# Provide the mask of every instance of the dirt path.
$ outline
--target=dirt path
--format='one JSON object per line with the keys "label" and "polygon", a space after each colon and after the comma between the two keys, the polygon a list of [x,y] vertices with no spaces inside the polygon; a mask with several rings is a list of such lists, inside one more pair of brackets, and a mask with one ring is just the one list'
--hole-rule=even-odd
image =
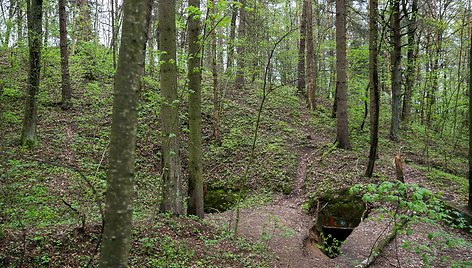
{"label": "dirt path", "polygon": [[[239,235],[250,239],[254,241],[260,241],[265,243],[272,252],[274,256],[274,267],[329,267],[326,262],[330,259],[322,253],[319,249],[312,246],[308,241],[308,234],[309,230],[313,225],[313,218],[305,213],[302,208],[305,198],[304,186],[307,175],[309,165],[313,160],[317,152],[317,148],[323,146],[327,142],[326,138],[317,136],[309,124],[310,112],[304,107],[301,112],[301,119],[304,124],[301,131],[307,136],[310,144],[295,144],[295,140],[293,146],[298,148],[299,155],[297,163],[297,167],[296,176],[293,180],[293,188],[292,193],[288,196],[279,196],[275,198],[275,201],[267,205],[259,207],[241,209],[238,230]],[[217,221],[220,224],[225,224],[229,226],[234,226],[235,211],[228,211],[223,213],[207,215],[209,219]]]}
{"label": "dirt path", "polygon": [[[313,150],[307,147],[302,150],[298,161],[297,174],[294,180],[293,190],[291,195],[278,197],[273,203],[261,207],[253,208],[241,209],[238,230],[238,234],[254,241],[261,241],[265,243],[274,254],[274,267],[323,267],[325,262],[328,258],[318,249],[313,247],[307,243],[308,231],[313,225],[313,218],[302,211],[302,205],[305,200],[303,187],[309,161],[313,156]],[[223,213],[209,216],[210,218],[222,223],[229,225],[233,223],[234,215],[234,211],[229,211]]]}

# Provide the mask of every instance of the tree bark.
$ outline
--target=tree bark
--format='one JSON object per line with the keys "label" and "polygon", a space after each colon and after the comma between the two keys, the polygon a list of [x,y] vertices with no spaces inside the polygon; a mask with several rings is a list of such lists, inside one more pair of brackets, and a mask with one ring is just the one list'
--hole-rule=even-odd
{"label": "tree bark", "polygon": [[42,39],[42,0],[27,0],[28,33],[29,55],[29,61],[30,65],[28,91],[25,104],[25,110],[21,138],[21,144],[30,147],[34,145],[37,141],[37,136],[36,132],[37,128],[37,94],[39,90],[40,76],[41,65],[40,64]]}
{"label": "tree bark", "polygon": [[241,89],[244,87],[245,79],[244,75],[245,75],[246,60],[245,59],[245,49],[244,49],[246,37],[246,28],[247,12],[245,8],[246,6],[246,0],[241,0],[241,6],[239,10],[239,22],[238,35],[237,56],[238,54],[237,61],[237,68],[236,79],[235,84],[236,88]]}
{"label": "tree bark", "polygon": [[23,15],[24,17],[23,9],[21,3],[23,1],[19,0],[18,3],[17,22],[17,43],[18,47],[22,47],[24,46],[23,27]]}
{"label": "tree bark", "polygon": [[67,18],[66,13],[65,0],[59,0],[59,17],[60,39],[60,47],[61,61],[62,83],[62,96],[61,107],[64,111],[70,109],[72,104],[71,99],[71,91],[69,73],[67,36],[67,29],[66,24]]}
{"label": "tree bark", "polygon": [[378,17],[378,4],[377,0],[370,0],[369,3],[369,76],[370,98],[370,144],[369,159],[366,172],[366,176],[370,178],[372,177],[376,159],[377,157],[378,136],[379,122],[379,107],[380,99],[378,71],[378,54],[377,50],[378,42],[378,27],[377,23]]}
{"label": "tree bark", "polygon": [[238,9],[233,7],[230,25],[230,32],[228,42],[227,66],[227,72],[232,72],[234,67],[234,41],[236,34],[236,21],[238,13]]}
{"label": "tree bark", "polygon": [[307,62],[307,78],[308,82],[307,91],[308,103],[311,110],[315,110],[316,106],[315,91],[315,66],[314,55],[313,32],[313,23],[312,4],[312,0],[306,0],[306,32],[307,56],[306,54]]}
{"label": "tree bark", "polygon": [[[222,142],[221,140],[220,119],[220,102],[221,104],[220,95],[220,91],[218,83],[218,79],[217,56],[217,46],[216,33],[216,29],[213,29],[211,36],[212,36],[211,43],[211,63],[213,83],[213,103],[212,120],[213,136],[218,146],[220,146]],[[212,13],[216,13],[216,3],[215,1]],[[216,27],[213,18],[211,21],[212,28]]]}
{"label": "tree bark", "polygon": [[336,100],[337,136],[336,138],[339,148],[347,149],[351,150],[350,138],[349,140],[348,117],[347,88],[347,74],[346,70],[348,62],[347,63],[346,48],[346,5],[345,0],[336,0],[336,70],[337,74],[336,89]]}
{"label": "tree bark", "polygon": [[[15,11],[15,3],[12,1],[10,1],[10,4],[8,14],[8,19],[5,23],[6,28],[5,33],[5,38],[3,42],[3,47],[6,48],[9,46],[11,31],[13,24],[13,19]],[[18,4],[17,2],[16,4],[18,8],[20,4],[18,0]]]}
{"label": "tree bark", "polygon": [[[472,74],[470,74],[469,75],[469,128],[469,140],[468,161],[468,169],[469,192],[468,207],[469,211],[472,211]],[[472,73],[472,44],[470,45],[469,58],[469,72],[471,72]]]}
{"label": "tree bark", "polygon": [[[415,46],[416,19],[418,10],[417,0],[413,0],[412,5],[412,12],[411,17],[408,21],[408,34],[407,32],[408,38],[407,65],[407,71],[405,75],[406,80],[405,83],[405,91],[403,103],[402,115],[402,119],[407,125],[408,123],[411,111],[411,106],[412,96],[414,81],[414,76],[416,68],[416,56],[414,52]],[[403,0],[403,9],[405,17],[407,17],[406,4],[406,0]]]}
{"label": "tree bark", "polygon": [[111,43],[112,53],[113,65],[113,69],[116,69],[116,40],[115,21],[115,0],[110,0],[111,10]]}
{"label": "tree bark", "polygon": [[[201,30],[199,13],[189,14],[188,25],[188,52],[189,56],[188,65],[189,95],[189,185],[188,190],[189,194],[188,209],[188,214],[204,218],[203,203],[203,185],[202,162],[202,149],[201,141],[202,137],[201,122],[201,90],[200,41],[199,35]],[[199,0],[189,0],[189,6],[193,6],[196,10],[200,10],[200,4]]]}
{"label": "tree bark", "polygon": [[305,76],[306,76],[305,71],[305,60],[306,38],[306,27],[307,5],[307,1],[310,1],[308,0],[303,0],[302,3],[302,13],[300,19],[300,36],[299,40],[298,63],[298,81],[297,85],[298,91],[301,94],[305,94],[305,89],[306,85]]}
{"label": "tree bark", "polygon": [[88,3],[88,0],[78,0],[79,9],[80,11],[78,29],[79,27],[79,35],[78,40],[80,41],[87,42],[91,40],[92,38],[92,31],[91,24],[90,11]]}
{"label": "tree bark", "polygon": [[44,24],[44,45],[42,45],[46,48],[48,47],[49,31],[49,12],[48,5],[46,5],[46,7],[43,12]]}
{"label": "tree bark", "polygon": [[393,0],[392,11],[392,40],[393,44],[392,51],[392,75],[391,79],[392,89],[392,102],[391,106],[392,112],[391,118],[390,139],[398,143],[399,139],[401,112],[401,68],[400,64],[401,58],[401,36],[400,29],[401,31],[400,22],[400,0]]}
{"label": "tree bark", "polygon": [[109,165],[106,198],[105,221],[99,267],[128,267],[128,258],[131,241],[133,188],[133,179],[135,164],[135,155],[137,124],[137,110],[139,91],[141,86],[142,66],[145,55],[144,49],[146,41],[146,16],[141,16],[147,12],[149,0],[124,0],[124,8],[123,29],[116,76],[115,77],[114,94],[109,159]]}
{"label": "tree bark", "polygon": [[178,106],[179,108],[179,101],[177,91],[176,33],[175,14],[175,0],[159,1],[158,13],[160,33],[159,34],[159,48],[163,53],[160,59],[161,63],[160,68],[160,78],[161,94],[164,100],[160,111],[162,126],[163,141],[162,148],[162,166],[163,178],[161,211],[179,215],[184,214],[183,202],[182,175],[180,153],[180,129]]}

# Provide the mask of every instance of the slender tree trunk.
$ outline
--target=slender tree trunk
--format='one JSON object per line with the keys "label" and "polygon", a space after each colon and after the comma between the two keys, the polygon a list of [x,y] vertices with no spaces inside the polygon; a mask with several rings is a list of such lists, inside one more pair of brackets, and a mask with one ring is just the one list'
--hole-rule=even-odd
{"label": "slender tree trunk", "polygon": [[[415,46],[416,19],[418,10],[417,0],[413,0],[412,7],[412,12],[411,19],[408,20],[408,34],[407,32],[408,38],[407,65],[407,71],[405,75],[406,80],[405,83],[405,91],[403,103],[402,115],[402,119],[407,125],[408,123],[411,111],[412,92],[413,92],[414,79],[416,60],[416,56],[414,52]],[[404,16],[407,17],[406,4],[406,0],[403,0],[403,6]]]}
{"label": "slender tree trunk", "polygon": [[68,58],[67,33],[66,21],[67,21],[65,2],[65,0],[59,0],[59,16],[60,38],[60,48],[61,60],[62,82],[62,96],[61,107],[64,111],[70,109],[72,104],[71,99],[71,91],[69,75]]}
{"label": "slender tree trunk", "polygon": [[308,83],[307,90],[307,94],[309,106],[311,110],[315,110],[316,105],[315,92],[315,68],[314,55],[313,32],[313,23],[312,4],[312,0],[306,0],[306,22],[307,58],[307,77]]}
{"label": "slender tree trunk", "polygon": [[[457,140],[456,136],[457,132],[457,120],[458,114],[457,110],[459,101],[459,97],[461,92],[462,82],[462,60],[463,56],[464,38],[464,28],[466,16],[466,14],[465,13],[462,21],[462,25],[463,25],[460,32],[460,39],[459,56],[457,72],[457,86],[455,94],[454,106],[453,111],[453,118],[452,135],[452,140],[456,145],[455,141]],[[452,150],[455,151],[455,146],[453,146]]]}
{"label": "slender tree trunk", "polygon": [[230,31],[228,43],[227,65],[227,70],[228,72],[232,72],[234,67],[234,41],[236,34],[236,21],[238,13],[238,9],[233,7],[230,26]]}
{"label": "slender tree trunk", "polygon": [[297,82],[298,92],[301,94],[305,94],[305,89],[306,85],[305,78],[305,60],[306,38],[306,27],[307,5],[307,1],[310,1],[308,0],[302,0],[302,13],[300,19],[300,36],[299,40],[298,63],[298,84]]}
{"label": "slender tree trunk", "polygon": [[17,43],[18,47],[22,47],[24,46],[23,27],[23,19],[24,15],[22,5],[22,1],[20,0],[18,0],[18,4],[17,21]]}
{"label": "slender tree trunk", "polygon": [[[217,49],[216,30],[213,30],[211,36],[212,34],[211,47],[211,61],[213,84],[213,105],[212,118],[213,136],[219,147],[222,141],[221,142],[220,119],[220,91],[218,83],[218,79],[217,56]],[[212,13],[216,13],[216,3],[215,1]],[[212,19],[211,24],[213,29],[215,26],[214,19]]]}
{"label": "slender tree trunk", "polygon": [[159,43],[160,51],[165,52],[161,55],[160,76],[161,95],[164,101],[161,107],[161,116],[163,139],[162,149],[163,187],[161,211],[168,212],[178,215],[184,214],[183,202],[182,175],[180,153],[180,128],[178,108],[179,102],[177,91],[176,33],[175,10],[175,0],[159,1],[158,14],[160,24]]}
{"label": "slender tree trunk", "polygon": [[346,5],[345,0],[336,0],[336,70],[337,74],[336,89],[336,98],[337,106],[336,104],[337,131],[337,135],[336,139],[338,143],[338,148],[351,149],[350,138],[349,140],[348,118],[347,83],[347,72],[346,72],[348,61],[347,63],[346,48]]}
{"label": "slender tree trunk", "polygon": [[391,105],[392,109],[391,122],[390,135],[390,139],[397,142],[399,141],[401,112],[401,68],[400,64],[401,58],[401,36],[400,29],[401,31],[400,20],[400,0],[393,0],[392,13],[392,32],[393,30],[392,39],[393,44],[392,51],[392,81],[391,79],[392,87],[392,103]]}
{"label": "slender tree trunk", "polygon": [[236,88],[242,89],[244,87],[245,79],[244,75],[245,75],[246,62],[245,57],[245,50],[244,46],[246,45],[246,27],[247,21],[246,23],[247,17],[246,4],[246,0],[241,0],[241,6],[239,10],[239,22],[238,35],[237,56],[238,54],[237,61],[237,71],[235,84]]}
{"label": "slender tree trunk", "polygon": [[[46,8],[43,13],[44,21],[44,45],[42,45],[46,48],[48,47],[49,31],[49,10],[50,9]],[[47,5],[46,6],[47,8]]]}
{"label": "slender tree trunk", "polygon": [[472,44],[470,44],[469,59],[469,73],[470,71],[469,78],[469,131],[469,140],[468,161],[468,170],[469,192],[468,207],[469,211],[472,211]]}
{"label": "slender tree trunk", "polygon": [[377,0],[370,0],[369,3],[369,76],[370,98],[370,144],[369,159],[366,172],[367,177],[372,177],[377,155],[378,138],[379,120],[379,105],[380,101],[378,71],[378,54],[377,50],[378,42],[378,28],[377,24],[378,16],[378,4]]}
{"label": "slender tree trunk", "polygon": [[141,86],[142,66],[145,57],[146,31],[146,16],[141,16],[147,12],[150,0],[124,0],[124,16],[122,38],[122,43],[120,50],[117,71],[115,81],[109,157],[108,178],[106,196],[105,222],[99,263],[99,267],[128,267],[128,258],[131,242],[132,214],[132,201],[134,196],[133,177],[135,166],[135,150],[137,126],[137,111],[139,91]]}
{"label": "slender tree trunk", "polygon": [[[8,14],[8,20],[5,22],[6,26],[5,34],[5,38],[3,42],[3,47],[6,48],[9,46],[11,31],[13,24],[13,19],[15,11],[15,2],[11,1],[10,0],[10,4]],[[17,2],[16,5],[18,8],[20,4],[18,0],[18,4]]]}
{"label": "slender tree trunk", "polygon": [[112,51],[113,65],[113,69],[116,69],[116,39],[115,20],[115,0],[110,0],[111,10],[111,45]]}
{"label": "slender tree trunk", "polygon": [[[202,168],[201,119],[201,67],[199,35],[201,30],[199,13],[189,14],[188,25],[188,51],[189,55],[188,68],[189,92],[189,185],[188,190],[189,194],[188,209],[188,214],[204,218],[203,203],[203,181]],[[189,0],[189,6],[195,7],[196,10],[200,10],[200,4],[199,0]]]}
{"label": "slender tree trunk", "polygon": [[37,142],[37,136],[36,132],[37,126],[37,94],[39,90],[40,74],[41,65],[40,65],[42,37],[42,0],[27,0],[28,33],[29,55],[30,66],[29,75],[28,93],[26,98],[25,109],[21,139],[21,144],[31,147]]}

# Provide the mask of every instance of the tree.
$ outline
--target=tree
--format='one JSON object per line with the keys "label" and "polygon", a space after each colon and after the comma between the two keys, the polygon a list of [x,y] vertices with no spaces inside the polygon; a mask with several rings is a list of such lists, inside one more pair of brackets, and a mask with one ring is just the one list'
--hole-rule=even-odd
{"label": "tree", "polygon": [[346,45],[346,7],[345,0],[336,0],[336,72],[337,76],[336,87],[336,100],[337,136],[338,148],[351,149],[351,146],[349,138],[348,119],[347,89],[347,75],[346,70],[347,66]]}
{"label": "tree", "polygon": [[238,33],[237,56],[237,69],[236,76],[235,87],[241,89],[244,87],[245,80],[244,78],[246,62],[245,57],[245,50],[244,46],[246,34],[247,15],[246,6],[246,0],[241,0],[241,6],[239,9],[239,22]]}
{"label": "tree", "polygon": [[137,117],[138,93],[141,86],[142,66],[144,60],[146,39],[146,16],[141,16],[146,13],[149,6],[148,0],[125,0],[122,34],[117,70],[115,78],[112,120],[109,156],[109,165],[106,197],[105,220],[100,258],[100,267],[128,267],[128,257],[131,239],[133,187],[133,177],[135,165],[135,155],[137,124]]}
{"label": "tree", "polygon": [[188,209],[188,214],[204,218],[203,203],[203,179],[202,168],[201,119],[201,80],[200,39],[199,37],[201,29],[200,22],[200,4],[199,0],[189,0],[190,12],[188,20],[188,50],[189,58],[188,63],[189,97],[189,185],[188,190],[189,194]]}
{"label": "tree", "polygon": [[306,83],[305,78],[305,59],[306,37],[306,22],[307,6],[307,2],[310,0],[303,0],[302,3],[302,13],[300,19],[300,36],[299,40],[298,63],[298,81],[297,85],[298,89],[298,92],[304,94],[305,92]]}
{"label": "tree", "polygon": [[17,16],[16,20],[17,24],[17,46],[19,47],[23,47],[24,45],[23,26],[23,20],[24,16],[23,9],[23,3],[25,3],[21,0],[18,0],[17,4],[18,4]]}
{"label": "tree", "polygon": [[407,28],[408,30],[407,37],[408,35],[407,60],[407,70],[405,76],[406,79],[405,84],[405,91],[403,103],[402,116],[402,120],[407,123],[408,123],[411,111],[411,107],[412,95],[414,80],[414,76],[416,65],[416,56],[414,52],[415,46],[416,19],[418,11],[418,0],[413,0],[412,5],[411,18],[408,17],[406,5],[406,0],[402,0],[402,3],[404,15],[405,18],[408,18],[408,24]]}
{"label": "tree", "polygon": [[160,111],[162,126],[163,141],[162,146],[162,169],[163,188],[162,196],[161,211],[179,215],[184,214],[182,190],[182,175],[180,155],[180,142],[178,109],[179,101],[177,93],[177,76],[176,53],[176,33],[175,10],[175,0],[159,2],[158,14],[160,31],[159,36],[159,48],[162,52],[160,70],[160,82],[161,94],[164,100]]}
{"label": "tree", "polygon": [[378,15],[378,4],[377,0],[370,0],[369,3],[369,76],[370,98],[370,144],[369,159],[366,172],[366,177],[372,177],[376,158],[377,156],[378,135],[379,123],[379,103],[380,101],[378,71],[378,60],[377,58],[378,54],[377,50],[378,36],[378,27],[377,23]]}
{"label": "tree", "polygon": [[227,40],[228,44],[227,63],[227,71],[232,72],[234,67],[234,41],[236,34],[236,21],[238,14],[238,9],[233,6],[235,5],[231,5],[232,10],[231,21],[229,27],[230,27],[229,32],[229,40]]}
{"label": "tree", "polygon": [[400,0],[393,0],[392,7],[392,27],[391,25],[392,32],[392,58],[391,56],[392,64],[392,74],[391,78],[392,88],[392,101],[391,105],[392,111],[391,118],[390,139],[397,142],[399,141],[400,122],[401,112],[401,85],[402,81],[401,76],[401,68],[400,64],[401,58],[401,41],[400,8]]}
{"label": "tree", "polygon": [[41,65],[40,65],[42,37],[42,0],[27,0],[28,35],[29,53],[29,65],[30,63],[29,76],[28,93],[26,98],[21,139],[21,145],[32,146],[37,142],[37,136],[36,132],[37,128],[37,94],[39,89]]}
{"label": "tree", "polygon": [[[8,19],[4,22],[6,25],[5,36],[3,42],[3,47],[6,48],[9,46],[11,32],[13,25],[13,18],[15,14],[16,9],[15,8],[15,3],[14,1],[10,1],[10,5],[8,11]],[[17,6],[19,7],[20,4],[18,0]]]}
{"label": "tree", "polygon": [[[215,22],[217,14],[217,1],[215,0],[209,8],[208,13],[211,13],[210,17],[211,35],[211,52],[210,56],[211,60],[211,64],[213,91],[213,100],[212,122],[213,136],[218,146],[220,146],[222,142],[220,123],[221,97],[220,89],[218,83],[218,77],[217,54],[217,40],[216,27]],[[212,8],[210,11],[210,7]]]}
{"label": "tree", "polygon": [[307,78],[308,82],[307,91],[307,96],[310,109],[314,110],[316,106],[315,91],[315,73],[314,75],[315,69],[314,53],[313,34],[313,25],[312,4],[311,0],[306,0],[306,31],[307,39],[306,37],[307,47],[307,53],[306,57],[307,59]]}
{"label": "tree", "polygon": [[468,207],[469,211],[472,211],[472,44],[470,44],[469,59],[469,73],[470,71],[469,78],[469,111],[469,139],[468,160],[468,168],[469,166],[468,174],[469,188],[469,192]]}
{"label": "tree", "polygon": [[60,37],[60,48],[61,60],[62,82],[62,95],[61,108],[64,110],[70,109],[72,104],[71,101],[71,91],[69,75],[68,58],[67,32],[66,21],[67,20],[66,15],[65,0],[59,0],[59,15]]}
{"label": "tree", "polygon": [[80,11],[78,25],[78,41],[89,42],[92,38],[92,28],[90,10],[89,4],[88,0],[78,0],[77,3]]}

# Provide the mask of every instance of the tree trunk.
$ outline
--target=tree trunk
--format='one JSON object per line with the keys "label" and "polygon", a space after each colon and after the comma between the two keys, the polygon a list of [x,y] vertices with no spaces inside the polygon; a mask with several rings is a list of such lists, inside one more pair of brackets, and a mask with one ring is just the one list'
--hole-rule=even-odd
{"label": "tree trunk", "polygon": [[[199,37],[201,29],[199,15],[198,13],[189,14],[188,25],[188,52],[189,56],[188,65],[189,95],[189,182],[188,193],[189,191],[188,212],[191,215],[195,215],[201,218],[204,218],[203,203],[203,186],[202,163],[202,150],[201,141],[202,137],[201,122],[201,85],[200,46],[200,38]],[[189,5],[198,10],[200,9],[200,0],[189,0]]]}
{"label": "tree trunk", "polygon": [[40,71],[41,67],[40,62],[42,38],[42,0],[27,0],[28,33],[29,55],[30,66],[29,75],[28,93],[26,98],[25,109],[21,138],[21,144],[30,147],[34,145],[37,141],[37,136],[36,132],[37,126],[37,94],[39,89],[40,77]]}
{"label": "tree trunk", "polygon": [[[413,91],[414,79],[416,60],[416,56],[414,52],[415,46],[416,19],[418,10],[417,1],[419,0],[413,0],[412,7],[412,12],[411,17],[408,21],[408,34],[407,32],[408,38],[407,65],[407,71],[405,75],[406,79],[405,84],[405,91],[403,103],[402,115],[402,119],[407,125],[408,123],[411,111],[412,91]],[[403,0],[403,7],[404,15],[407,19],[406,1],[407,0]]]}
{"label": "tree trunk", "polygon": [[307,51],[307,56],[306,54],[307,62],[307,78],[308,82],[307,91],[308,103],[311,110],[315,110],[316,105],[315,92],[315,68],[314,55],[313,32],[313,23],[312,4],[312,0],[306,0],[306,29]]}
{"label": "tree trunk", "polygon": [[[211,47],[211,61],[213,84],[213,103],[212,120],[213,136],[218,146],[220,146],[222,141],[221,142],[220,119],[220,92],[218,84],[218,79],[217,56],[217,48],[216,31],[215,28],[212,32]],[[214,20],[212,17],[211,22],[212,28],[216,27],[215,26]],[[217,12],[216,9],[216,4],[214,2],[213,13]]]}
{"label": "tree trunk", "polygon": [[306,37],[306,27],[307,5],[307,1],[310,1],[308,0],[303,0],[302,3],[302,13],[300,19],[300,36],[299,40],[298,63],[298,81],[297,85],[298,91],[301,94],[305,94],[305,89],[306,85],[305,78],[305,59]]}
{"label": "tree trunk", "polygon": [[149,0],[124,0],[124,8],[123,29],[117,71],[115,78],[113,107],[109,157],[109,166],[106,199],[105,220],[99,266],[104,267],[128,267],[128,258],[131,241],[132,215],[132,201],[134,196],[133,183],[133,177],[135,166],[135,155],[137,124],[137,111],[139,91],[141,86],[142,70],[142,65],[145,55],[144,47],[146,42],[146,16],[141,16],[147,12]]}
{"label": "tree trunk", "polygon": [[111,45],[112,51],[113,65],[113,69],[116,69],[116,40],[115,21],[115,0],[110,0],[111,10]]}
{"label": "tree trunk", "polygon": [[88,3],[88,0],[78,0],[79,10],[79,23],[78,28],[79,34],[78,41],[89,42],[92,38],[92,33],[91,24],[90,11]]}
{"label": "tree trunk", "polygon": [[180,215],[184,214],[182,189],[182,175],[180,155],[180,137],[179,128],[180,128],[178,107],[179,103],[177,92],[176,32],[175,15],[175,0],[159,1],[158,14],[160,24],[159,43],[160,51],[165,52],[161,54],[160,77],[161,94],[164,100],[160,112],[161,116],[163,140],[162,147],[162,166],[163,178],[161,212],[169,212],[176,215]]}
{"label": "tree trunk", "polygon": [[236,21],[238,13],[238,9],[233,7],[231,19],[230,28],[230,32],[228,42],[227,66],[227,72],[232,72],[234,67],[234,41],[236,33]]}
{"label": "tree trunk", "polygon": [[237,71],[235,84],[236,88],[241,89],[244,87],[245,79],[244,75],[245,75],[246,60],[245,59],[245,49],[244,49],[246,37],[246,23],[247,17],[246,4],[246,0],[241,0],[241,6],[239,10],[239,15],[240,13],[239,20],[238,37],[237,56],[238,54],[237,61]]}
{"label": "tree trunk", "polygon": [[[469,140],[468,161],[468,167],[469,171],[468,174],[469,188],[469,192],[468,207],[469,211],[472,211],[472,74],[470,74],[469,75],[469,108]],[[470,45],[469,58],[469,71],[472,73],[472,44]]]}
{"label": "tree trunk", "polygon": [[369,159],[366,172],[366,176],[370,178],[372,177],[376,159],[377,157],[378,136],[379,122],[379,105],[380,101],[378,71],[378,54],[377,50],[378,42],[378,27],[377,23],[378,17],[378,4],[377,0],[370,0],[369,3],[369,76],[370,98],[370,144]]}
{"label": "tree trunk", "polygon": [[[10,4],[8,14],[8,20],[4,23],[6,24],[5,37],[3,44],[3,47],[6,48],[9,46],[11,31],[13,24],[13,19],[15,11],[15,3],[12,1],[10,1]],[[16,3],[17,7],[19,8],[20,2]]]}
{"label": "tree trunk", "polygon": [[48,5],[46,5],[46,7],[43,13],[44,21],[44,45],[42,45],[46,48],[48,47],[49,31],[49,12]]}
{"label": "tree trunk", "polygon": [[349,140],[348,117],[347,88],[347,72],[346,72],[348,61],[347,63],[346,46],[346,7],[345,0],[336,0],[336,70],[337,74],[336,89],[337,89],[336,96],[336,100],[337,136],[338,148],[351,149],[350,138]]}
{"label": "tree trunk", "polygon": [[22,5],[21,6],[22,1],[20,0],[18,2],[17,22],[17,43],[18,47],[22,47],[24,46],[23,27],[23,17],[24,15]]}
{"label": "tree trunk", "polygon": [[391,141],[399,142],[400,121],[401,117],[401,68],[400,64],[401,58],[401,39],[400,12],[400,0],[393,0],[392,13],[392,40],[393,44],[392,51],[392,75],[391,79],[392,89],[392,105],[391,103],[392,111],[391,121],[390,136]]}
{"label": "tree trunk", "polygon": [[65,2],[65,0],[59,0],[59,16],[60,38],[60,48],[61,60],[62,82],[62,96],[61,107],[64,111],[70,109],[72,104],[71,99],[71,91],[69,75],[68,58],[67,33],[66,21],[67,21]]}

